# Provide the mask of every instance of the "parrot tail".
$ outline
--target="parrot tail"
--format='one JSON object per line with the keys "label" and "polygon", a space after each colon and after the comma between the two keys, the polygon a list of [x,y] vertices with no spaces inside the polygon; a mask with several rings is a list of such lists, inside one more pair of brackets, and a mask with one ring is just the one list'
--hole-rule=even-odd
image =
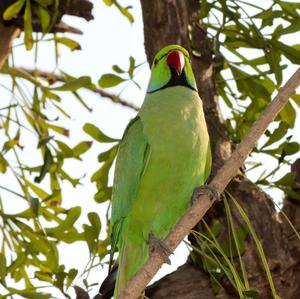
{"label": "parrot tail", "polygon": [[149,256],[149,247],[146,242],[142,242],[138,244],[134,243],[130,240],[131,241],[125,240],[123,243],[121,252],[119,258],[119,264],[114,293],[114,298],[117,298],[120,293],[124,290],[127,284],[130,280],[142,267],[147,260]]}
{"label": "parrot tail", "polygon": [[117,277],[118,267],[118,263],[115,263],[110,271],[107,276],[102,283],[99,290],[99,299],[110,299],[113,295]]}

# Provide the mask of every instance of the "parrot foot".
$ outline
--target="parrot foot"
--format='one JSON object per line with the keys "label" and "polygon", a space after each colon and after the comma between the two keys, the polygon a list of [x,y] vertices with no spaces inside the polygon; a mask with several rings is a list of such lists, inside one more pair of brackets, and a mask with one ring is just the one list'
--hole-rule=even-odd
{"label": "parrot foot", "polygon": [[156,252],[163,258],[164,262],[170,265],[171,263],[170,259],[169,258],[169,254],[170,256],[173,252],[165,245],[163,241],[155,237],[155,235],[151,232],[149,235],[149,242],[150,252]]}
{"label": "parrot foot", "polygon": [[208,185],[203,185],[203,186],[195,188],[192,197],[192,204],[197,201],[198,201],[199,196],[206,195],[210,198],[211,201],[220,201],[220,195],[218,191]]}

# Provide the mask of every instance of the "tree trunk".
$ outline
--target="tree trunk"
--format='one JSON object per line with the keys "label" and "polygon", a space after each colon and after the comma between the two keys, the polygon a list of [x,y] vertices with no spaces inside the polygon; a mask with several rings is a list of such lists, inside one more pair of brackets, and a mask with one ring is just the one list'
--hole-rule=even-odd
{"label": "tree trunk", "polygon": [[6,27],[6,26],[0,23],[0,38],[1,36],[0,45],[0,69],[1,69],[9,53],[12,46],[13,40],[19,35],[20,31],[18,28],[11,26]]}
{"label": "tree trunk", "polygon": [[[213,57],[212,44],[204,28],[197,19],[199,11],[199,1],[195,0],[186,1],[176,0],[165,1],[155,0],[141,0],[143,15],[146,53],[150,64],[156,52],[168,44],[178,44],[188,49],[192,56],[192,63],[200,95],[203,101],[205,114],[212,145],[213,157],[213,175],[231,153],[231,146],[219,107],[213,64]],[[294,254],[290,247],[286,231],[291,233],[286,224],[277,213],[271,199],[242,175],[234,180],[227,189],[240,203],[250,219],[262,244],[267,257],[276,290],[283,298],[300,298],[300,256]],[[213,293],[209,276],[200,266],[193,265],[189,259],[186,264],[149,287],[145,293],[151,298],[179,298],[196,299],[225,298],[238,298],[236,291],[225,278],[221,282],[223,287],[217,295]],[[268,281],[254,242],[249,236],[246,241],[246,249],[243,255],[243,260],[245,264],[251,288],[257,290],[260,294],[260,298],[272,298]],[[222,225],[220,236],[221,240],[226,239],[228,235],[225,211],[223,203],[219,203],[214,205],[205,218],[208,224],[217,219]],[[241,225],[243,222],[237,210],[231,206],[234,220]]]}

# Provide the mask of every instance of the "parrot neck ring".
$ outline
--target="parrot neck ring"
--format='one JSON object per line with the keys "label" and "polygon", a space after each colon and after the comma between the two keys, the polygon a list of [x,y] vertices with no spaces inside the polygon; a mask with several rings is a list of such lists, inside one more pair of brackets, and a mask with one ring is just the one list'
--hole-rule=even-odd
{"label": "parrot neck ring", "polygon": [[183,53],[177,50],[176,50],[169,52],[167,56],[167,62],[170,67],[176,72],[178,76],[180,76],[185,65],[185,59]]}

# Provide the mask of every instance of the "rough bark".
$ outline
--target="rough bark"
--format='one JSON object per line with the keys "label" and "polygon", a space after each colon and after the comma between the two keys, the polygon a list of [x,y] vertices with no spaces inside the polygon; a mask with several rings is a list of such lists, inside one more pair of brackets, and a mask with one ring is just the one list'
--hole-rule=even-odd
{"label": "rough bark", "polygon": [[[192,55],[192,62],[200,95],[203,101],[208,128],[213,147],[213,175],[231,153],[231,149],[223,119],[218,104],[213,64],[213,54],[211,42],[207,36],[204,28],[197,20],[199,8],[199,1],[182,1],[178,0],[166,1],[155,0],[151,1],[141,0],[144,24],[145,44],[148,61],[151,62],[156,52],[164,46],[173,43],[180,44],[196,55]],[[228,190],[235,196],[246,212],[252,223],[263,245],[270,267],[277,291],[284,298],[300,298],[300,284],[299,255],[295,255],[289,246],[289,240],[284,232],[288,226],[279,217],[270,198],[256,186],[242,176],[231,182]],[[217,296],[212,293],[208,275],[201,268],[197,269],[188,263],[176,271],[157,282],[148,288],[147,293],[151,298],[234,298],[235,292],[226,280],[222,281],[223,289]],[[250,282],[251,287],[258,290],[263,298],[272,298],[267,280],[254,243],[249,237],[246,243],[246,250],[243,256]],[[205,216],[208,222],[218,219],[222,224],[221,240],[227,237],[227,224],[223,204],[219,203]],[[239,223],[243,223],[239,214],[232,206],[235,220]]]}

